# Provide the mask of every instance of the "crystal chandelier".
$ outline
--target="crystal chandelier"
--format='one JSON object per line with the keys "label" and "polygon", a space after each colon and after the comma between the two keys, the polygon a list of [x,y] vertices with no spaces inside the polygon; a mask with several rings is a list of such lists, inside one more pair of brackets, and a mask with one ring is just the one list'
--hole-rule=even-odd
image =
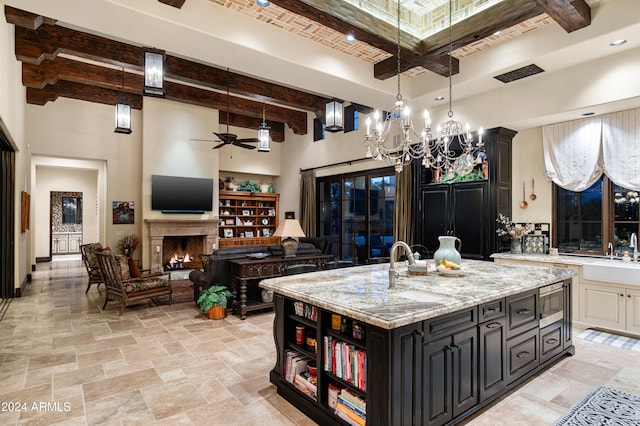
{"label": "crystal chandelier", "polygon": [[424,110],[424,126],[418,134],[410,118],[410,109],[404,105],[400,91],[400,1],[398,1],[398,40],[397,63],[398,91],[395,104],[391,112],[387,113],[384,121],[380,121],[380,113],[375,110],[373,129],[370,118],[368,118],[364,144],[367,148],[367,157],[385,161],[395,166],[396,173],[401,172],[404,166],[410,164],[413,160],[422,158],[422,165],[433,170],[435,182],[442,176],[455,174],[454,169],[470,170],[484,160],[482,137],[482,126],[478,132],[478,142],[474,145],[468,122],[465,126],[453,119],[452,102],[452,1],[449,2],[449,103],[448,120],[437,127],[436,138],[432,134],[430,117],[428,111]]}

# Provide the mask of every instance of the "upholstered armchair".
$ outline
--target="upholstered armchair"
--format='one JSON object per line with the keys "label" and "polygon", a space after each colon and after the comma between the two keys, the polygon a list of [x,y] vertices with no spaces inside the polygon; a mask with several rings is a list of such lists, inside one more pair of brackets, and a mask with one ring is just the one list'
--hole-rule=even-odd
{"label": "upholstered armchair", "polygon": [[88,274],[88,282],[85,294],[88,292],[92,284],[96,284],[99,289],[99,284],[104,282],[97,260],[94,252],[102,249],[102,244],[98,242],[96,243],[91,243],[80,245],[81,254],[83,262]]}
{"label": "upholstered armchair", "polygon": [[[110,300],[115,301],[119,301],[121,304],[119,315],[122,315],[127,305],[144,300],[168,295],[169,304],[171,304],[171,295],[172,291],[169,275],[160,273],[147,275],[137,278],[131,277],[128,259],[125,255],[116,255],[109,251],[102,252],[95,252],[99,267],[106,286],[106,290],[105,301],[102,309],[104,310]],[[166,279],[162,275],[168,275]]]}

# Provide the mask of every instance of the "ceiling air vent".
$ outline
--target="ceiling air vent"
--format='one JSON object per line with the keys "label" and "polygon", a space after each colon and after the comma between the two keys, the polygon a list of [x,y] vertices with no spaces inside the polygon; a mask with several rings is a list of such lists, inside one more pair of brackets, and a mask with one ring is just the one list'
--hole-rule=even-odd
{"label": "ceiling air vent", "polygon": [[535,64],[531,64],[515,70],[507,72],[503,74],[493,77],[496,79],[504,83],[508,83],[537,74],[544,72],[544,70]]}

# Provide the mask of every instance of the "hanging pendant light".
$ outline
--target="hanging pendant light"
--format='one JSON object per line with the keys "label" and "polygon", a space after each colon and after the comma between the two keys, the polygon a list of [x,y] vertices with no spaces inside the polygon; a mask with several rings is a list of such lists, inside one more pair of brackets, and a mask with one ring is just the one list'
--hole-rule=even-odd
{"label": "hanging pendant light", "polygon": [[126,100],[124,94],[124,66],[122,72],[122,91],[121,96],[118,102],[115,106],[115,128],[114,132],[119,133],[128,134],[132,134],[131,125],[131,109],[130,105]]}
{"label": "hanging pendant light", "polygon": [[420,132],[416,131],[410,117],[410,109],[404,104],[400,89],[401,71],[400,58],[401,54],[400,11],[400,0],[397,2],[397,89],[396,102],[389,112],[383,117],[377,109],[374,113],[374,121],[372,122],[371,117],[367,117],[365,139],[363,143],[367,150],[366,156],[372,158],[385,161],[389,164],[395,166],[395,172],[400,173],[405,165],[410,164],[413,159],[422,157],[427,146],[427,142],[430,135],[427,124],[428,113],[425,108],[425,126]]}
{"label": "hanging pendant light", "polygon": [[263,119],[258,129],[258,148],[257,146],[259,152],[270,152],[270,127],[266,125],[265,114],[265,106],[263,103]]}
{"label": "hanging pendant light", "polygon": [[144,80],[143,95],[159,97],[165,97],[165,92],[163,88],[163,79],[164,77],[163,66],[165,55],[164,51],[153,49],[148,49],[144,51],[144,61],[145,73]]}
{"label": "hanging pendant light", "polygon": [[452,101],[452,15],[453,9],[451,0],[449,0],[449,103],[448,120],[437,126],[437,138],[430,141],[422,161],[424,167],[432,169],[435,182],[442,179],[450,180],[454,179],[456,172],[465,175],[469,173],[486,158],[482,139],[483,127],[478,128],[478,141],[474,146],[473,137],[470,131],[470,127],[467,122],[464,127],[460,122],[453,120]]}
{"label": "hanging pendant light", "polygon": [[343,103],[335,99],[330,101],[326,105],[325,126],[325,130],[331,132],[336,132],[343,131]]}

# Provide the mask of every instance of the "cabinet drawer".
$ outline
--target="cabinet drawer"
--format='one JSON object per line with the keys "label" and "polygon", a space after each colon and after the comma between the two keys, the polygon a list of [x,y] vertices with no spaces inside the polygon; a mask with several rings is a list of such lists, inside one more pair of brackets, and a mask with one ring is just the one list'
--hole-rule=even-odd
{"label": "cabinet drawer", "polygon": [[501,317],[505,315],[505,298],[483,304],[479,306],[479,321],[483,322],[490,319],[495,318]]}
{"label": "cabinet drawer", "polygon": [[508,385],[534,369],[539,365],[539,329],[534,329],[506,341],[507,345],[508,367],[507,379]]}
{"label": "cabinet drawer", "polygon": [[540,330],[540,347],[541,351],[540,356],[540,362],[542,363],[561,352],[563,348],[563,342],[562,335],[563,323],[562,321],[558,321]]}
{"label": "cabinet drawer", "polygon": [[507,338],[512,337],[525,331],[538,326],[538,290],[533,290],[528,292],[506,298],[507,316]]}
{"label": "cabinet drawer", "polygon": [[433,337],[436,338],[447,334],[451,334],[478,324],[478,313],[477,306],[473,308],[445,315],[431,319],[425,320],[424,325],[424,331],[426,335],[426,339],[429,340]]}

